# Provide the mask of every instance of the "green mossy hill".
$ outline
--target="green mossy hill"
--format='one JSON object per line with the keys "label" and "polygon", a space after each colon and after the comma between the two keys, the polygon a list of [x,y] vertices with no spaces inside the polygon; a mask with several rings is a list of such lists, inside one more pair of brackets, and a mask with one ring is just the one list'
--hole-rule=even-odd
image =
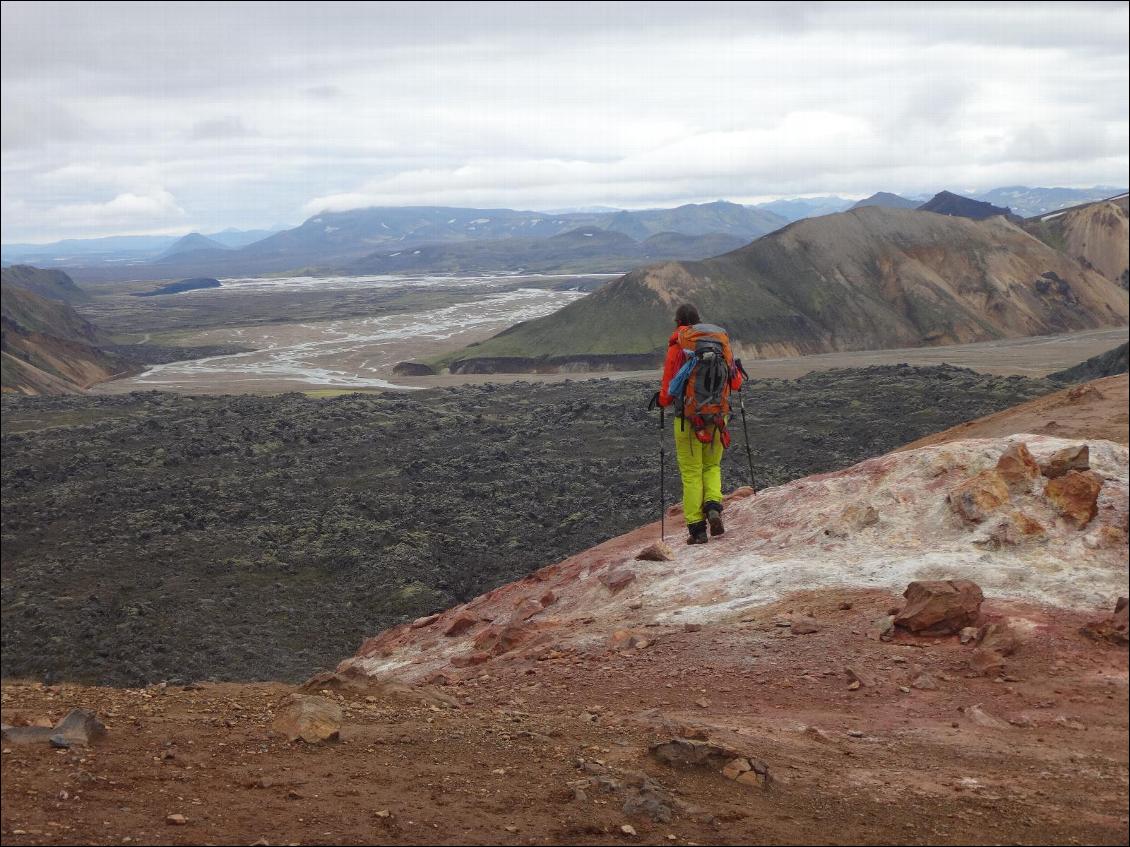
{"label": "green mossy hill", "polygon": [[522,324],[434,363],[455,368],[472,359],[511,357],[517,362],[585,360],[595,355],[646,354],[661,358],[677,304],[694,301],[705,319],[726,326],[741,355],[762,357],[973,342],[1127,324],[1127,292],[1000,217],[979,221],[912,210],[866,207],[798,222],[728,254],[700,262],[674,262],[640,268],[550,316]]}
{"label": "green mossy hill", "polygon": [[74,282],[64,271],[38,268],[27,265],[14,265],[0,270],[0,280],[4,285],[25,290],[44,298],[69,302],[82,302],[90,299],[90,295],[78,286]]}
{"label": "green mossy hill", "polygon": [[[659,485],[655,414],[645,410],[652,382],[598,380],[466,387],[414,393],[355,394],[320,400],[299,395],[190,397],[149,392],[120,396],[4,398],[2,421],[2,661],[5,675],[127,684],[198,679],[301,679],[354,653],[363,639],[387,627],[458,603],[655,519]],[[760,486],[849,465],[925,435],[1054,390],[1052,382],[987,376],[956,368],[889,367],[815,374],[796,381],[757,380],[743,393]],[[749,482],[739,434],[724,463],[726,490]],[[669,448],[667,501],[676,502],[677,471]]]}

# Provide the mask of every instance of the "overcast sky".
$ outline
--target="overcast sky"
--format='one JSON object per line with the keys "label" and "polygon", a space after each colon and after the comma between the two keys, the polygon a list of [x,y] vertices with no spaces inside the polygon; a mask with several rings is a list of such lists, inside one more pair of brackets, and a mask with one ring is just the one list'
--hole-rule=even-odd
{"label": "overcast sky", "polygon": [[294,223],[325,209],[414,204],[548,208],[600,204],[632,208],[726,199],[747,203],[782,195],[986,189],[1009,184],[1083,186],[1128,182],[1128,3],[825,4],[587,3],[546,4],[282,3],[2,3],[2,237],[5,242]]}

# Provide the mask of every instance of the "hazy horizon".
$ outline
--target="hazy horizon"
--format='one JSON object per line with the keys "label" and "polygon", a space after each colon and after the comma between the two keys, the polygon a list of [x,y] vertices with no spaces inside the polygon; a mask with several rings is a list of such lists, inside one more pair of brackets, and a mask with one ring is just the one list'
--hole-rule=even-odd
{"label": "hazy horizon", "polygon": [[1069,187],[1124,186],[1130,181],[1130,55],[1125,2],[1069,4],[700,3],[688,8],[654,7],[644,19],[634,4],[199,4],[3,4],[1,239],[6,243],[47,243],[70,238],[262,229],[295,224],[325,209],[419,205],[538,210],[597,205],[637,210],[724,199],[749,204],[802,195],[866,196],[878,190],[926,196],[942,188],[973,193],[1010,185]]}

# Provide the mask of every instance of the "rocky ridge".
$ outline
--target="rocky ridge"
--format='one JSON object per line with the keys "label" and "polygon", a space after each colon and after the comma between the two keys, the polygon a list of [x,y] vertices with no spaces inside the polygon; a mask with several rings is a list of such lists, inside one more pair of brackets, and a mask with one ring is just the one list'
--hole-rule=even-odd
{"label": "rocky ridge", "polygon": [[698,626],[746,617],[791,593],[831,588],[892,589],[916,580],[972,579],[989,596],[1052,607],[1094,608],[1125,592],[1128,530],[1128,450],[1104,440],[1088,441],[1087,467],[1048,479],[1043,468],[1080,443],[1046,436],[1020,435],[1001,439],[973,439],[879,456],[842,471],[810,477],[756,493],[741,489],[727,499],[727,534],[700,548],[679,548],[670,562],[641,564],[635,557],[658,533],[658,525],[643,527],[443,613],[386,631],[365,643],[356,656],[341,663],[338,673],[419,680],[494,662],[538,658],[605,642],[620,649],[641,650],[656,639],[644,626]]}

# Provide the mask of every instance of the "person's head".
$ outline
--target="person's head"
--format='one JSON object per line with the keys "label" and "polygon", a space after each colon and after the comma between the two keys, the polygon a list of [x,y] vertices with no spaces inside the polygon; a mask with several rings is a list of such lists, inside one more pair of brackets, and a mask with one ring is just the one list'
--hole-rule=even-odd
{"label": "person's head", "polygon": [[693,326],[701,322],[701,318],[697,309],[693,304],[688,303],[684,303],[677,308],[675,315],[675,321],[678,326]]}

